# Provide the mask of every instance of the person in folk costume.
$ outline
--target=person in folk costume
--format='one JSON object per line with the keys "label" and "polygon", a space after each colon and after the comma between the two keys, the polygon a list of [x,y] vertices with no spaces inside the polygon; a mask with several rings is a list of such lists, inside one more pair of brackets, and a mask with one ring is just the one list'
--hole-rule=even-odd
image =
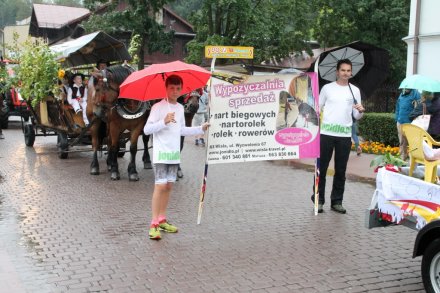
{"label": "person in folk costume", "polygon": [[107,61],[103,59],[101,59],[97,61],[96,68],[99,70],[103,70],[109,67],[110,67],[110,63]]}
{"label": "person in folk costume", "polygon": [[87,89],[83,83],[83,74],[74,74],[72,78],[73,83],[68,90],[67,97],[68,103],[72,106],[76,114],[82,112],[83,119],[86,126],[88,126],[89,122],[86,115],[87,99]]}

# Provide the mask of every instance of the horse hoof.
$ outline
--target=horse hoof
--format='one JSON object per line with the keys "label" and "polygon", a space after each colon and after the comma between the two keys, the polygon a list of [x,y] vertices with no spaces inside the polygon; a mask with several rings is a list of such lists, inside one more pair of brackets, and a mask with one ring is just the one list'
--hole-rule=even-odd
{"label": "horse hoof", "polygon": [[139,177],[138,174],[133,174],[129,175],[129,181],[139,181]]}
{"label": "horse hoof", "polygon": [[111,175],[111,180],[119,180],[120,179],[120,175],[117,173],[113,172]]}
{"label": "horse hoof", "polygon": [[97,168],[92,168],[90,172],[91,175],[99,175],[100,173],[99,169]]}
{"label": "horse hoof", "polygon": [[144,162],[144,169],[152,169],[152,165],[151,162]]}

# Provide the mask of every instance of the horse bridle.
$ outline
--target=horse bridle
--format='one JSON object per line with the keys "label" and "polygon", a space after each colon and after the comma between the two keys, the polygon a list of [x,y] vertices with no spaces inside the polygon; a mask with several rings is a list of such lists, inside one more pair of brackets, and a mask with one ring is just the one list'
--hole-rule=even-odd
{"label": "horse bridle", "polygon": [[120,93],[119,89],[116,89],[112,87],[109,83],[107,76],[107,71],[108,70],[104,69],[102,71],[101,69],[102,78],[103,84],[104,82],[104,87],[111,90],[115,91],[119,97],[119,91]]}

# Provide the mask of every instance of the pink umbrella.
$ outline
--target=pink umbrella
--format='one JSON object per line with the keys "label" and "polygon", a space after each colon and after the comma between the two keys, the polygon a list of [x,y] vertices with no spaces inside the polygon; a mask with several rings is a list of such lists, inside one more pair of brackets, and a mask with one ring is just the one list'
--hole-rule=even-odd
{"label": "pink umbrella", "polygon": [[165,80],[172,75],[177,75],[181,77],[183,81],[182,95],[190,92],[194,90],[205,86],[211,76],[210,72],[198,66],[192,64],[188,64],[180,61],[174,61],[174,62],[158,64],[154,64],[142,70],[134,72],[128,76],[126,80],[120,85],[120,98],[128,98],[143,101],[166,98]]}

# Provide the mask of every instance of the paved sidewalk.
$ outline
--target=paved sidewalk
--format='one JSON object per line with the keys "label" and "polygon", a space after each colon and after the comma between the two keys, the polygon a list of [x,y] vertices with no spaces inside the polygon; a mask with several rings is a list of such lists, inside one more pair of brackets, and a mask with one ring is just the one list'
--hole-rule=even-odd
{"label": "paved sidewalk", "polygon": [[[356,155],[357,152],[351,151],[347,167],[346,175],[347,179],[358,180],[369,183],[375,183],[376,173],[374,173],[374,168],[370,167],[370,163],[377,155],[364,153],[359,156]],[[289,164],[298,167],[302,167],[308,170],[314,170],[315,160],[313,159],[302,159],[300,160],[293,160],[289,162]],[[334,172],[334,162],[333,157],[329,165],[328,174],[333,176]]]}
{"label": "paved sidewalk", "polygon": [[[374,192],[374,173],[369,164],[374,155],[351,155],[348,168],[344,204],[348,211],[345,215],[333,213],[327,203],[324,208],[325,212],[315,217],[310,197],[313,178],[313,160],[260,162],[210,165],[202,225],[196,225],[198,201],[204,164],[205,149],[194,145],[192,139],[186,140],[182,160],[183,178],[174,186],[169,206],[170,221],[180,227],[179,234],[164,234],[162,241],[150,241],[147,235],[154,178],[151,170],[141,169],[141,155],[136,156],[140,182],[129,182],[127,172],[129,154],[120,159],[121,181],[111,181],[105,169],[105,157],[99,157],[102,173],[98,176],[89,176],[90,152],[71,153],[66,161],[57,157],[56,137],[37,137],[33,148],[24,146],[23,135],[18,124],[13,123],[5,132],[6,140],[0,140],[0,292],[27,292],[32,293],[75,292],[183,292],[257,292],[343,293],[366,292],[371,293],[424,292],[420,271],[421,258],[411,258],[416,232],[400,226],[367,230],[364,226],[365,213]],[[332,181],[329,177],[327,189],[331,189]]]}

